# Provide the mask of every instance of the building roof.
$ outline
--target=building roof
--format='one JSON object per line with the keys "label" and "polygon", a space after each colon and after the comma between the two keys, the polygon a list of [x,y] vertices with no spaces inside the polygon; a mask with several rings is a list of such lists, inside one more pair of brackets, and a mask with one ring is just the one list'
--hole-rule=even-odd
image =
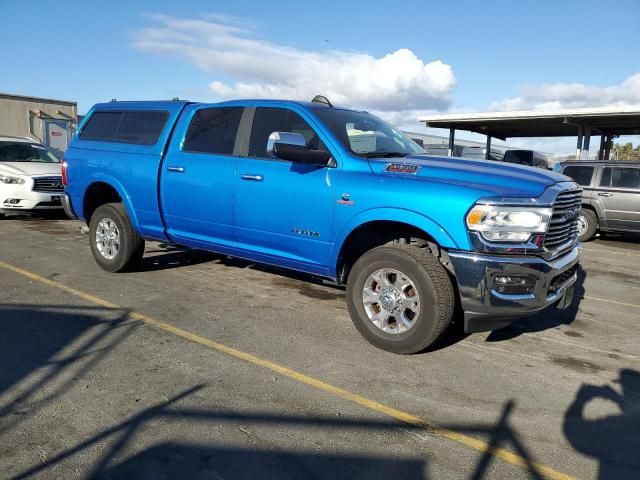
{"label": "building roof", "polygon": [[602,134],[621,135],[635,135],[640,134],[640,105],[632,107],[613,107],[525,111],[439,114],[419,116],[419,121],[425,123],[427,127],[454,129],[470,131],[498,138],[504,140],[511,137],[546,137],[575,136],[579,126],[590,127],[592,135]]}
{"label": "building roof", "polygon": [[75,106],[77,105],[77,102],[73,101],[53,99],[49,98],[45,98],[19,95],[3,93],[0,92],[0,99],[7,99],[24,101],[28,101],[40,103],[51,103],[60,105]]}

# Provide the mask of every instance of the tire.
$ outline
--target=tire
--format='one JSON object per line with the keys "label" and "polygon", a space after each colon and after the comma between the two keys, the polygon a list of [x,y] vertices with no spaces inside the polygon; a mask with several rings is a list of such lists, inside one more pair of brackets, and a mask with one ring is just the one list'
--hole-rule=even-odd
{"label": "tire", "polygon": [[[369,250],[356,261],[347,279],[347,302],[351,318],[355,326],[365,339],[375,346],[387,351],[400,354],[410,354],[419,352],[434,344],[443,334],[452,321],[455,304],[455,298],[453,286],[445,269],[428,249],[407,245],[385,245]],[[374,323],[390,311],[383,308],[384,305],[399,308],[401,313],[396,312],[378,325]],[[405,300],[398,300],[397,292],[399,284],[406,284],[407,280],[413,284],[400,295]],[[395,293],[385,296],[383,284],[385,275],[389,287],[389,281],[393,281],[391,291]],[[398,306],[412,301],[417,313],[413,310]],[[411,326],[391,318],[403,318],[411,321]],[[365,288],[379,295],[368,295],[365,306]],[[396,303],[388,301],[396,298]],[[378,299],[371,303],[372,298]],[[374,278],[381,278],[379,282]],[[384,324],[388,324],[385,331]]]}
{"label": "tire", "polygon": [[[120,203],[110,203],[99,206],[92,215],[89,225],[89,238],[91,250],[96,263],[104,270],[110,272],[120,272],[130,269],[138,263],[143,256],[145,244],[144,239],[133,229],[124,205]],[[103,239],[109,237],[109,241],[99,241],[99,237]]]}
{"label": "tire", "polygon": [[580,212],[578,219],[578,222],[585,222],[584,230],[579,235],[579,241],[584,242],[591,240],[595,235],[598,229],[598,218],[596,214],[591,210],[583,208]]}

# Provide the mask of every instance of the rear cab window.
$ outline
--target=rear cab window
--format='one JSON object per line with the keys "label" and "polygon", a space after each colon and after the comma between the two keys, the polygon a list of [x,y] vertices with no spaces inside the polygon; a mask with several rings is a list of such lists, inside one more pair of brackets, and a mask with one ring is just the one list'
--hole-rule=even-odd
{"label": "rear cab window", "polygon": [[592,166],[585,166],[571,165],[566,167],[565,167],[562,173],[570,177],[577,183],[582,186],[587,186],[591,185],[592,177],[593,179],[594,167]]}
{"label": "rear cab window", "polygon": [[83,127],[78,137],[82,140],[104,141],[146,145],[152,145],[156,143],[163,131],[170,112],[159,110],[140,110],[118,111],[105,110],[94,112]]}

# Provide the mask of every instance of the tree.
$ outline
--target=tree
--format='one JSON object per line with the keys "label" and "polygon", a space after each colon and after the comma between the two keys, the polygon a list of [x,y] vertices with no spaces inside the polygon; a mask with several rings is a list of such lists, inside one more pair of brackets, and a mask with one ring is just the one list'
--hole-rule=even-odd
{"label": "tree", "polygon": [[632,142],[628,142],[624,144],[616,143],[613,147],[614,158],[617,160],[626,161],[636,161],[640,160],[640,144],[634,148]]}

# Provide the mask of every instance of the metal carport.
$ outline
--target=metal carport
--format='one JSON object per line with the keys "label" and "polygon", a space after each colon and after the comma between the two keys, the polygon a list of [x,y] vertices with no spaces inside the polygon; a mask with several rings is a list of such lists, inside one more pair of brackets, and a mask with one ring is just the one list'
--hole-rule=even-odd
{"label": "metal carport", "polygon": [[424,122],[427,127],[449,129],[449,156],[453,148],[456,129],[487,135],[487,157],[490,151],[492,137],[504,140],[515,137],[562,137],[577,136],[576,159],[588,158],[591,136],[600,136],[599,159],[609,159],[613,139],[623,135],[640,135],[640,106],[634,107],[613,107],[525,111],[441,114],[420,116],[419,121]]}

